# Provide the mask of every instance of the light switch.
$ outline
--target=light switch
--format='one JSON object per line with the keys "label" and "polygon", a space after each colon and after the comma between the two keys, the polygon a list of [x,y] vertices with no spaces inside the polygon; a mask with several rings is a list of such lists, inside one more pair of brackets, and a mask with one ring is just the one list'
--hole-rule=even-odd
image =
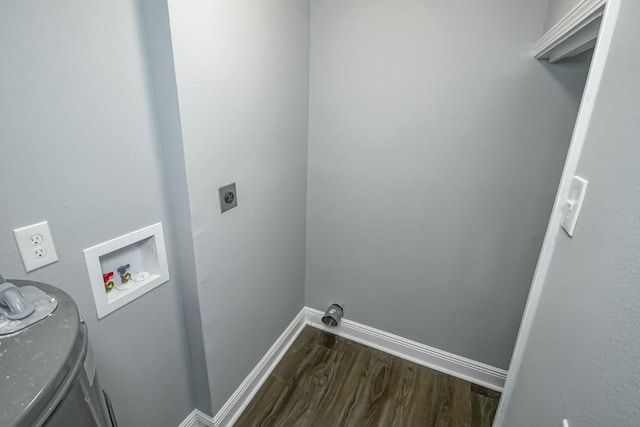
{"label": "light switch", "polygon": [[569,236],[573,236],[580,211],[582,206],[588,183],[588,181],[583,178],[578,176],[574,176],[571,185],[567,199],[562,224],[563,228]]}

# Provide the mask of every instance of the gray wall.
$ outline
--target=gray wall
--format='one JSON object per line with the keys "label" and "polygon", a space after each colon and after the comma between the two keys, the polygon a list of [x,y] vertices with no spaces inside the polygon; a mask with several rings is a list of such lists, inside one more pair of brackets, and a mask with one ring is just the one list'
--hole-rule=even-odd
{"label": "gray wall", "polygon": [[346,317],[423,343],[502,368],[507,367],[571,135],[588,64],[582,59],[555,70],[529,56],[533,45],[540,36],[546,13],[546,2],[517,1],[463,2],[360,0],[312,0],[311,27],[306,305],[322,309],[335,300],[347,303]]}
{"label": "gray wall", "polygon": [[[103,386],[110,393],[122,426],[176,426],[194,406],[189,378],[188,359],[177,277],[101,320],[97,319],[82,252],[85,248],[158,221],[168,225],[170,218],[165,206],[161,163],[155,133],[154,113],[138,11],[133,1],[86,2],[71,0],[51,2],[21,0],[0,2],[0,157],[2,161],[0,172],[0,269],[7,278],[23,278],[49,282],[62,288],[74,298],[87,322]],[[27,274],[22,267],[11,229],[45,219],[49,221],[60,260],[54,264]],[[170,233],[166,233],[171,273],[177,272]]]}
{"label": "gray wall", "polygon": [[518,379],[506,415],[505,426],[527,426],[560,425],[562,418],[568,418],[571,426],[624,426],[637,425],[640,418],[640,389],[637,382],[640,377],[640,237],[640,157],[638,153],[640,84],[637,77],[640,73],[640,58],[637,41],[640,36],[640,3],[633,0],[622,0],[612,46],[578,168],[578,174],[589,180],[589,186],[573,240],[560,232]]}
{"label": "gray wall", "polygon": [[[213,410],[217,411],[260,359],[302,307],[304,294],[305,225],[308,81],[308,1],[278,0],[268,2],[240,1],[171,0],[169,10],[190,203],[192,227],[205,348]],[[220,215],[217,188],[233,181],[237,183],[239,207]]]}
{"label": "gray wall", "polygon": [[551,28],[555,25],[571,11],[577,4],[581,3],[581,0],[550,0],[549,3],[545,25],[545,31]]}
{"label": "gray wall", "polygon": [[141,14],[144,18],[144,32],[146,36],[149,70],[152,77],[157,121],[157,137],[160,144],[163,163],[163,175],[167,196],[167,207],[171,214],[170,228],[173,232],[173,241],[177,262],[174,271],[174,278],[179,277],[185,324],[185,332],[189,347],[189,365],[194,392],[195,404],[198,409],[212,415],[211,401],[207,373],[196,270],[192,235],[191,218],[181,126],[179,113],[167,0],[143,0],[139,3]]}

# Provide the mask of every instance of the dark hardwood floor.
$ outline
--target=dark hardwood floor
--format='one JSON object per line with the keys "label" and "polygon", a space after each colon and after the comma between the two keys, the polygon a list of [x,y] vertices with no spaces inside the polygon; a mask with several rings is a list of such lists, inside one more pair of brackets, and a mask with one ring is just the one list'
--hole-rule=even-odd
{"label": "dark hardwood floor", "polygon": [[462,427],[491,426],[500,395],[496,392],[308,326],[301,333],[236,423],[235,427],[256,426],[314,426],[323,427],[346,426],[415,426]]}

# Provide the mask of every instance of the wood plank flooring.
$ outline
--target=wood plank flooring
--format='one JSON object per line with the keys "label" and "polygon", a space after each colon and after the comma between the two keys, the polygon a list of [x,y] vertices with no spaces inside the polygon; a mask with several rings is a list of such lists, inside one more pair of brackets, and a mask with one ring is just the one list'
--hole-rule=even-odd
{"label": "wood plank flooring", "polygon": [[500,395],[496,392],[308,326],[300,334],[236,423],[235,427],[298,426],[330,427],[339,426],[362,426],[491,427]]}

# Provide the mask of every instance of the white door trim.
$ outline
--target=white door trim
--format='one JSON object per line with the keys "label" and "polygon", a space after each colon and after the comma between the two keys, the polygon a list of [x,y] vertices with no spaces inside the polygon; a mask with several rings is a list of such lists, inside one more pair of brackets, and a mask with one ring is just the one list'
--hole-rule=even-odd
{"label": "white door trim", "polygon": [[576,172],[582,151],[601,82],[619,11],[620,0],[608,0],[605,9],[592,61],[575,125],[571,142],[554,204],[541,251],[537,264],[511,360],[503,392],[494,422],[494,427],[500,427],[504,426],[506,412],[515,389],[528,342],[551,262],[557,238],[560,232],[560,227],[571,182]]}

